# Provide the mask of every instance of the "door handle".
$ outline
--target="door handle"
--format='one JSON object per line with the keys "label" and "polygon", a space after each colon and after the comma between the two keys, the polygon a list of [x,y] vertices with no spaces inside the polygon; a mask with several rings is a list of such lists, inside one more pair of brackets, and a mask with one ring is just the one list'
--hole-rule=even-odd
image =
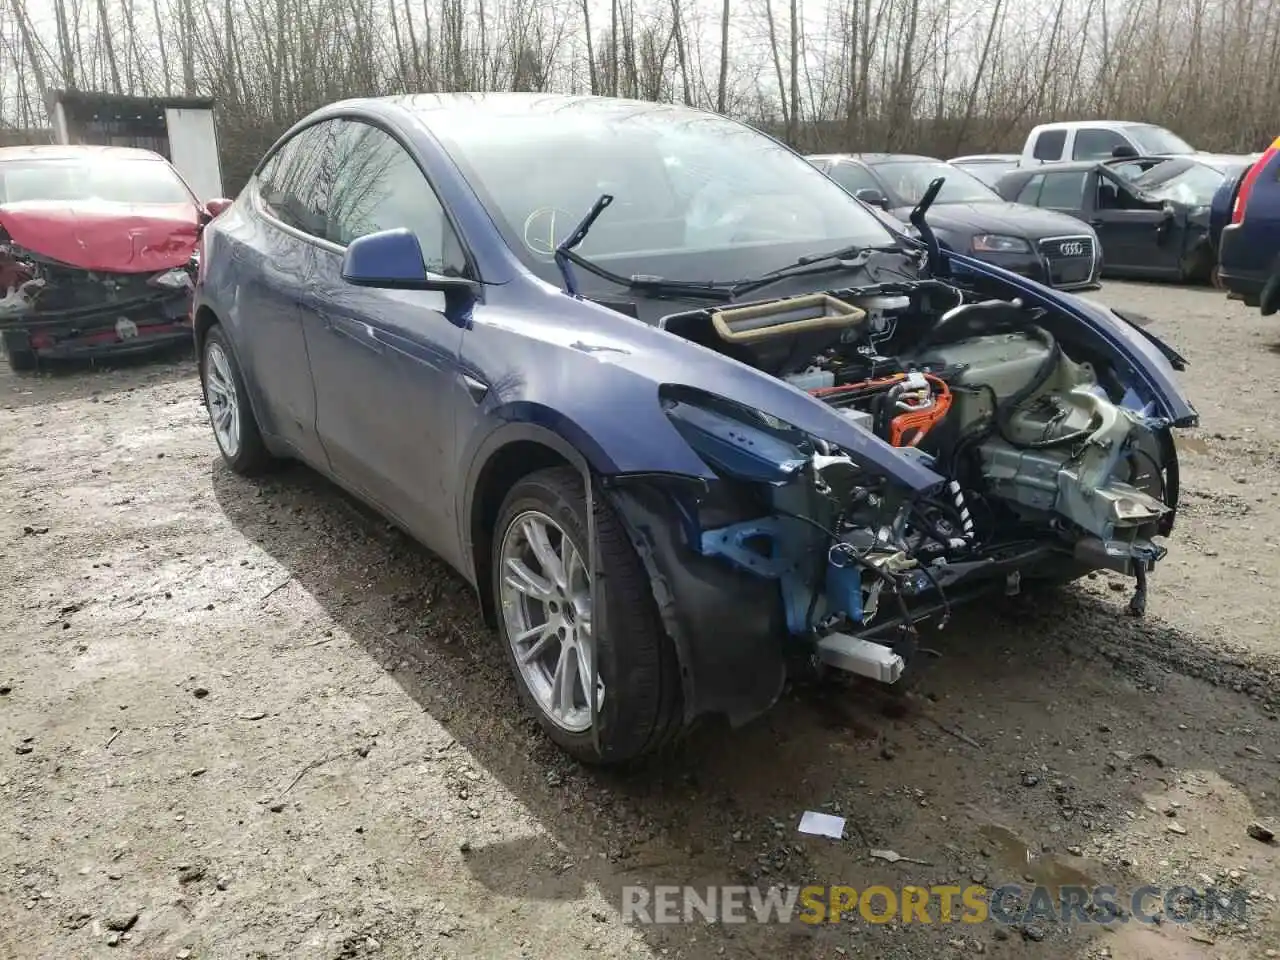
{"label": "door handle", "polygon": [[488,384],[476,377],[469,374],[463,373],[460,376],[464,386],[472,400],[477,404],[481,403],[487,395],[490,388]]}
{"label": "door handle", "polygon": [[372,328],[364,323],[343,318],[328,318],[328,329],[334,334],[348,340],[373,353],[380,354],[384,352],[382,344],[375,338]]}

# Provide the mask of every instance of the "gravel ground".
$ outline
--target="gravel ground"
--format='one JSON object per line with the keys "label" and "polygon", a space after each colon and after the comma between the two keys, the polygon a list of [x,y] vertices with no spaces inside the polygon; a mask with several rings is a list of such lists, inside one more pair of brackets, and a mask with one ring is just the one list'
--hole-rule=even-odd
{"label": "gravel ground", "polygon": [[[1278,648],[1273,612],[1280,552],[1280,327],[1211,291],[1112,283],[1098,298],[1140,312],[1193,363],[1185,378],[1205,425],[1182,436],[1184,503],[1169,558],[1153,578],[1147,619],[1125,617],[1128,586],[1104,574],[1038,600],[1015,598],[957,617],[901,692],[856,685],[792,689],[769,715],[744,730],[702,729],[671,756],[627,776],[583,770],[560,756],[518,708],[513,681],[462,580],[300,466],[256,484],[231,476],[217,459],[190,362],[181,360],[33,378],[0,374],[0,575],[0,951],[2,957],[571,957],[992,957],[1251,958],[1280,956],[1277,848],[1248,836],[1249,822],[1278,814]],[[1249,897],[1248,923],[1074,928],[887,924],[630,926],[619,919],[623,885],[666,883],[998,884],[1027,877],[1047,881],[1242,887]],[[849,817],[846,841],[801,837],[794,828],[805,808]],[[872,848],[890,848],[921,863],[872,860]]]}

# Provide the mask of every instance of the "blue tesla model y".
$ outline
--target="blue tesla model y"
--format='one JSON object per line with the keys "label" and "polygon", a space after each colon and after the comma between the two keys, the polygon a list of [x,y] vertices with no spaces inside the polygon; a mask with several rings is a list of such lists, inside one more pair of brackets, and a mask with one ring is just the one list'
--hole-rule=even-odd
{"label": "blue tesla model y", "polygon": [[373,507],[455,567],[474,587],[528,706],[558,745],[587,762],[621,762],[655,750],[704,714],[743,723],[773,705],[793,665],[896,682],[915,654],[917,626],[990,591],[1005,593],[1106,567],[1134,578],[1133,613],[1144,609],[1148,574],[1164,555],[1179,496],[1173,430],[1197,421],[1175,377],[1185,361],[1130,317],[940,247],[927,222],[938,179],[915,208],[909,237],[785,146],[740,122],[686,107],[603,98],[534,94],[455,94],[341,101],[306,116],[271,147],[234,203],[203,231],[194,313],[201,378],[216,443],[231,470],[251,475],[283,459],[303,460]]}

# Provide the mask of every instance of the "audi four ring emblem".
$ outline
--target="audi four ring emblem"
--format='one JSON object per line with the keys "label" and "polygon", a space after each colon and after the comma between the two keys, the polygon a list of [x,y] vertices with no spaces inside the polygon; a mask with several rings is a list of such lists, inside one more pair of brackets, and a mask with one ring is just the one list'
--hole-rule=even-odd
{"label": "audi four ring emblem", "polygon": [[1068,257],[1082,256],[1085,252],[1085,244],[1081,241],[1067,241],[1061,243],[1059,249],[1060,255]]}

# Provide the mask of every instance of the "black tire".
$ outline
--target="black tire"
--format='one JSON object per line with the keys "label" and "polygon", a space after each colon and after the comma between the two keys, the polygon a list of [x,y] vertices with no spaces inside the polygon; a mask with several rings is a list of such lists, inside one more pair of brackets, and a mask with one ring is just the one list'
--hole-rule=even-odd
{"label": "black tire", "polygon": [[3,344],[9,366],[14,372],[29,372],[38,369],[38,358],[36,352],[31,348],[29,338],[23,333],[15,331],[6,331],[3,335]]}
{"label": "black tire", "polygon": [[531,690],[517,662],[503,608],[501,587],[503,575],[502,544],[514,521],[529,511],[538,511],[557,523],[586,563],[587,530],[586,499],[582,477],[575,468],[561,467],[538,471],[520,480],[509,491],[500,510],[492,544],[492,588],[501,640],[523,701],[555,743],[582,763],[618,765],[654,752],[670,741],[682,726],[680,675],[675,650],[661,623],[647,575],[623,527],[606,502],[597,497],[594,503],[599,572],[603,577],[597,591],[605,616],[593,618],[605,628],[595,636],[597,670],[606,690],[597,719],[599,730],[599,752],[595,746],[591,729],[574,732],[552,721]]}
{"label": "black tire", "polygon": [[[202,390],[217,444],[224,460],[233,472],[245,476],[257,475],[275,467],[279,462],[267,449],[256,421],[237,359],[226,335],[219,325],[214,325],[206,333],[202,341],[199,367]],[[236,405],[239,413],[238,442],[230,452],[219,435],[214,423],[215,406],[210,394],[209,366],[211,356],[216,354],[224,359],[236,397]]]}

